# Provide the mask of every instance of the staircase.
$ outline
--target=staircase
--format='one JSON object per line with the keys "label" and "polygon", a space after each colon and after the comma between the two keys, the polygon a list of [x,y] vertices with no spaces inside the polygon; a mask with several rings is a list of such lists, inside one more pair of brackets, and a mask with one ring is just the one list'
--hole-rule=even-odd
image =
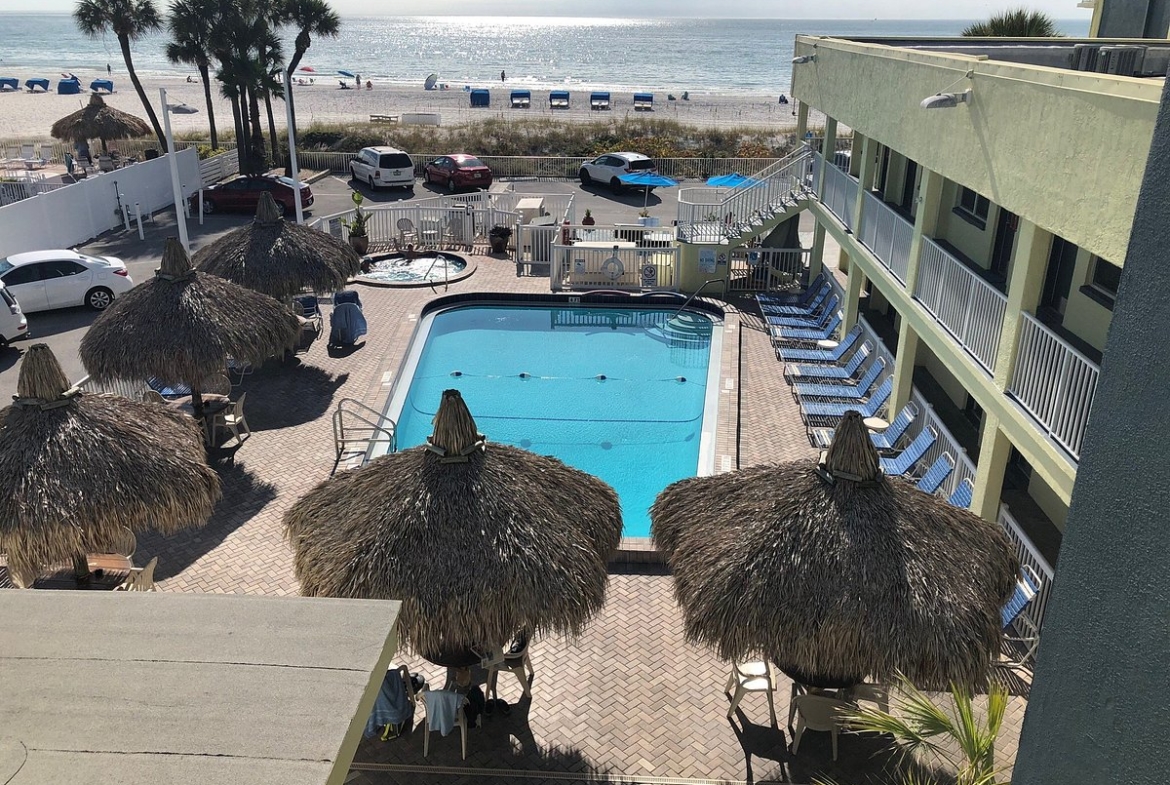
{"label": "staircase", "polygon": [[680,191],[677,226],[679,240],[684,243],[739,245],[752,237],[769,231],[800,208],[811,192],[810,180],[813,157],[811,149],[803,147],[752,176],[753,183],[734,188],[696,187]]}

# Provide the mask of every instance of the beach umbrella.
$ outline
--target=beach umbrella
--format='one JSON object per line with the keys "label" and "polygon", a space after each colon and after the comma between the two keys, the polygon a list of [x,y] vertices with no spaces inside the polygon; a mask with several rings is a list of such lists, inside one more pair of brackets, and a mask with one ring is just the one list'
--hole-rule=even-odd
{"label": "beach umbrella", "polygon": [[96,138],[101,141],[102,151],[107,152],[107,140],[126,139],[149,135],[152,129],[146,122],[131,114],[106,105],[103,98],[96,94],[91,94],[89,105],[58,120],[51,127],[52,136],[59,139],[78,142]]}
{"label": "beach umbrella", "polygon": [[315,73],[315,68],[308,66],[302,66],[297,70],[304,72],[311,73]]}
{"label": "beach umbrella", "polygon": [[507,643],[518,630],[577,634],[603,604],[607,580],[606,562],[621,538],[621,508],[615,491],[602,481],[553,458],[503,444],[486,444],[458,390],[446,390],[434,419],[434,431],[427,444],[387,455],[324,482],[295,503],[284,518],[303,595],[402,600],[398,632],[414,651],[440,664],[455,665],[450,652],[473,649],[481,651]]}
{"label": "beach umbrella", "polygon": [[172,236],[165,244],[161,265],[154,278],[123,294],[95,320],[81,341],[79,354],[88,372],[98,381],[155,378],[168,385],[185,384],[192,389],[192,403],[197,416],[202,416],[201,388],[205,379],[223,374],[227,358],[258,365],[294,346],[299,336],[298,319],[286,305],[268,296],[207,273],[194,270],[181,244]]}
{"label": "beach umbrella", "polygon": [[23,356],[14,403],[0,410],[0,551],[6,552],[9,571],[19,584],[27,585],[48,566],[73,560],[81,575],[87,574],[86,553],[103,552],[105,544],[117,541],[126,528],[133,533],[151,529],[167,534],[206,522],[221,491],[218,475],[208,466],[199,428],[191,417],[162,405],[142,403],[119,396],[92,393],[71,388],[55,356],[45,344],[35,344]]}
{"label": "beach umbrella", "polygon": [[730,173],[709,178],[706,182],[708,186],[738,188],[741,187],[748,187],[760,184],[759,180],[736,173]]}
{"label": "beach umbrella", "polygon": [[355,73],[345,70],[338,70],[337,73],[343,76],[351,78],[356,78]]}
{"label": "beach umbrella", "polygon": [[644,208],[648,203],[648,197],[652,188],[661,187],[672,187],[677,186],[678,182],[669,177],[646,171],[636,171],[620,175],[618,179],[625,185],[645,188]]}
{"label": "beach umbrella", "polygon": [[843,687],[871,678],[887,683],[899,671],[924,690],[982,686],[1001,637],[1001,609],[1014,590],[1020,565],[1002,529],[915,487],[908,481],[881,475],[879,457],[858,412],[849,412],[839,425],[823,462],[808,460],[753,467],[728,474],[688,479],[667,486],[651,508],[652,535],[671,569],[689,640],[711,646],[724,658],[738,661],[766,656],[797,682],[820,687]]}
{"label": "beach umbrella", "polygon": [[197,269],[282,300],[290,298],[308,288],[317,291],[333,291],[344,287],[349,278],[359,272],[361,258],[349,245],[324,232],[284,220],[281,209],[268,192],[261,195],[255,220],[250,224],[232,231],[196,253],[193,260]]}

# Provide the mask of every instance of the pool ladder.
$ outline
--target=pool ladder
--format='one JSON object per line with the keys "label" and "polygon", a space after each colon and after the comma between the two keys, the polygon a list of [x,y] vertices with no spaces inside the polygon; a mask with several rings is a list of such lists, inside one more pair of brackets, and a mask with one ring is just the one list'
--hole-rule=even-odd
{"label": "pool ladder", "polygon": [[391,453],[396,451],[396,423],[382,416],[380,412],[352,398],[341,398],[332,417],[333,434],[335,445],[335,461],[332,474],[336,471],[344,459],[348,458],[346,469],[363,463],[373,445],[386,445],[386,452]]}

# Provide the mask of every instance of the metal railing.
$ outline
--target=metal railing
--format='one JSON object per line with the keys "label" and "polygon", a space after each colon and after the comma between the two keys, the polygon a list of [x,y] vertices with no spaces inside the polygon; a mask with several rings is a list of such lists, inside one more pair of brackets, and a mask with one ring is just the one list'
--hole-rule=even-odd
{"label": "metal railing", "polygon": [[989,373],[994,373],[1006,307],[1007,298],[969,268],[930,239],[923,237],[922,248],[915,297],[979,364]]}
{"label": "metal railing", "polygon": [[1042,629],[1047,603],[1049,599],[1054,575],[1054,569],[1035,547],[1013,516],[1006,505],[1000,505],[998,522],[1011,540],[1022,565],[1026,565],[1032,568],[1042,580],[1042,585],[1037,593],[1021,613],[1026,616],[1038,631]]}
{"label": "metal railing", "polygon": [[[834,164],[825,168],[823,188],[820,197],[822,202],[842,223],[851,232],[854,228],[853,214],[860,188],[858,181]],[[823,158],[818,163],[823,165]]]}
{"label": "metal railing", "polygon": [[862,210],[860,240],[893,275],[896,279],[904,285],[909,265],[910,250],[913,232],[913,224],[901,216],[877,196],[869,192],[865,192]]}
{"label": "metal railing", "polygon": [[374,447],[384,448],[385,453],[392,453],[396,451],[396,422],[383,416],[380,412],[352,398],[347,397],[340,400],[332,416],[332,424],[335,447],[335,457],[334,472],[348,453],[355,459],[368,457],[370,449]]}
{"label": "metal railing", "polygon": [[[367,233],[372,247],[415,245],[419,247],[438,247],[443,244],[466,245],[485,240],[493,225],[514,226],[519,218],[518,214],[489,206],[450,204],[442,207],[434,199],[407,205],[388,205],[362,209],[367,218]],[[349,223],[354,219],[355,209],[338,213],[319,217],[306,222],[308,226],[324,231],[343,241],[349,241]]]}
{"label": "metal railing", "polygon": [[551,248],[550,289],[555,292],[564,289],[584,290],[599,289],[616,289],[629,291],[664,290],[677,290],[676,273],[678,264],[679,250],[677,246],[654,248],[598,248],[553,244]]}
{"label": "metal railing", "polygon": [[950,496],[964,480],[975,481],[976,467],[953,435],[938,416],[935,410],[916,387],[912,387],[910,400],[918,409],[918,414],[906,437],[911,440],[919,434],[923,428],[930,427],[938,434],[934,443],[921,460],[919,465],[923,471],[934,463],[941,454],[948,453],[953,460],[954,469],[936,493],[946,498]]}
{"label": "metal railing", "polygon": [[804,277],[811,254],[811,249],[755,248],[737,247],[731,251],[728,272],[728,290],[739,292],[764,291],[790,287]]}
{"label": "metal railing", "polygon": [[1100,367],[1031,315],[1025,312],[1021,321],[1019,346],[1015,365],[1007,392],[1042,428],[1056,442],[1078,462],[1100,372]]}

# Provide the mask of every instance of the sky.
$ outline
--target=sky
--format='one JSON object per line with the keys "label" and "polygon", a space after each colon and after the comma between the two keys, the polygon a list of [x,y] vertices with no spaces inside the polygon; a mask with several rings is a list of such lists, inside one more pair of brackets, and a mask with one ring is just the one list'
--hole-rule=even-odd
{"label": "sky", "polygon": [[[712,0],[589,0],[583,3],[579,0],[391,0],[329,0],[332,7],[344,16],[366,15],[415,16],[538,16],[655,18],[712,17]],[[935,0],[896,0],[890,3],[875,3],[870,0],[835,0],[831,7],[831,17],[839,19],[980,19],[1011,6],[1023,4],[1059,19],[1084,18],[1088,12],[1076,7],[1076,0],[1033,0],[1023,3],[1018,0],[955,0],[942,4]],[[719,18],[824,19],[830,7],[801,0],[729,0],[719,5]],[[70,12],[76,4],[74,0],[0,0],[0,11]],[[168,0],[154,0],[159,6],[169,5]]]}

